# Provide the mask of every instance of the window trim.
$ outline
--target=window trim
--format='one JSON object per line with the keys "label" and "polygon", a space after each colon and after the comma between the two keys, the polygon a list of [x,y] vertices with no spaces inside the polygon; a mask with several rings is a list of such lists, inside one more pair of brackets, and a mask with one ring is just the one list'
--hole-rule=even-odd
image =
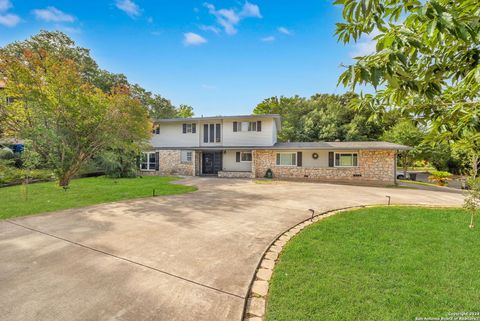
{"label": "window trim", "polygon": [[[250,150],[250,152],[240,152],[240,162],[249,163],[251,163],[253,159],[253,154]],[[243,154],[250,154],[251,156],[250,158],[251,160],[244,161],[242,158]]]}
{"label": "window trim", "polygon": [[250,132],[259,132],[258,127],[259,127],[258,123],[260,122],[258,121],[235,121],[232,123],[236,123],[236,127],[235,124],[233,126],[234,128],[233,132],[245,132],[243,133]]}
{"label": "window trim", "polygon": [[[297,152],[277,152],[275,156],[275,162],[276,166],[281,167],[297,167],[298,160],[297,157],[298,157]],[[294,154],[295,156],[295,164],[287,165],[277,164],[277,155],[279,155],[280,154],[287,154],[291,155]]]}
{"label": "window trim", "polygon": [[[334,152],[334,167],[337,168],[358,168],[359,166],[359,153],[357,152]],[[353,155],[357,155],[357,165],[346,165],[348,166],[337,165],[337,154],[342,155],[342,154],[347,155],[352,155],[352,164],[353,162]]]}
{"label": "window trim", "polygon": [[154,169],[150,169],[150,157],[149,159],[150,154],[151,154],[155,155],[154,158],[156,158],[156,153],[155,151],[151,152],[142,152],[143,155],[146,155],[146,169],[143,169],[142,166],[143,163],[141,159],[139,169],[141,171],[148,172],[152,172],[156,171],[156,166],[157,166],[156,162],[153,162],[154,166]]}

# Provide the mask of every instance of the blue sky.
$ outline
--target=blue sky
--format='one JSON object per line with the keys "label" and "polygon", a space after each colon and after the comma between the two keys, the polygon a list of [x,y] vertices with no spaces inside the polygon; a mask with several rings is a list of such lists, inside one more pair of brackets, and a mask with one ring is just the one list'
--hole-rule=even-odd
{"label": "blue sky", "polygon": [[34,1],[0,0],[0,46],[16,40],[23,40],[43,29],[64,31],[80,45],[91,49],[92,55],[103,69],[125,74],[129,80],[169,99],[176,105],[185,104],[193,106],[197,116],[239,114],[250,113],[257,103],[270,96],[291,95],[309,96],[318,93],[344,93],[344,89],[336,86],[338,75],[342,72],[341,64],[349,64],[355,54],[368,53],[372,48],[372,42],[366,39],[355,45],[344,46],[334,37],[335,23],[341,20],[341,8],[333,6],[332,2],[324,0],[291,2],[282,0],[254,1],[221,1],[217,0],[197,1],[184,0],[180,1],[116,0],[77,1],[39,0]]}

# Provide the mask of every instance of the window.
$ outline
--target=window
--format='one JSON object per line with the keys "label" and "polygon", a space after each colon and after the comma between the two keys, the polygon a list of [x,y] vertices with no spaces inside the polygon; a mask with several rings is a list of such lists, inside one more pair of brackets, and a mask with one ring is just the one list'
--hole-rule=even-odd
{"label": "window", "polygon": [[140,169],[143,170],[147,171],[150,170],[156,170],[157,161],[155,152],[146,152],[141,155]]}
{"label": "window", "polygon": [[244,131],[245,132],[250,131],[248,132],[255,131],[261,131],[261,121],[254,121],[250,122],[233,122],[233,131],[236,132],[240,132]]}
{"label": "window", "polygon": [[279,166],[296,166],[297,162],[297,153],[277,153],[276,158],[276,165]]}
{"label": "window", "polygon": [[160,125],[154,125],[152,130],[152,134],[158,134],[156,135],[160,134]]}
{"label": "window", "polygon": [[192,161],[192,151],[182,150],[181,153],[181,162],[184,163],[191,163]]}
{"label": "window", "polygon": [[186,123],[182,125],[182,131],[184,134],[189,133],[196,133],[196,124],[194,123]]}
{"label": "window", "polygon": [[204,124],[203,127],[203,142],[206,143],[213,143],[217,142],[217,143],[221,142],[221,124]]}
{"label": "window", "polygon": [[335,153],[335,167],[357,167],[358,165],[358,154],[356,153]]}
{"label": "window", "polygon": [[252,160],[252,153],[250,152],[241,152],[241,162],[251,162]]}

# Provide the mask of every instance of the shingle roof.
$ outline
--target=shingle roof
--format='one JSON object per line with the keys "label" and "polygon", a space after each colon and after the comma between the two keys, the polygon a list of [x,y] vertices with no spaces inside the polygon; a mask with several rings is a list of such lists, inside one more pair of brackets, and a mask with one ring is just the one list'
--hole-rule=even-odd
{"label": "shingle roof", "polygon": [[408,150],[412,147],[393,143],[378,141],[346,141],[344,142],[299,142],[277,143],[274,145],[272,149],[309,149],[332,150],[348,150],[365,149],[388,150]]}

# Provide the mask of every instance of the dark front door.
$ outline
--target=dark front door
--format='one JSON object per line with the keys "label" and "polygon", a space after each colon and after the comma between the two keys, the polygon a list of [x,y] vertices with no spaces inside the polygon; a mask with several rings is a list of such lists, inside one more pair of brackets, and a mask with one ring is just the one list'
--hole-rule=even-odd
{"label": "dark front door", "polygon": [[222,168],[222,152],[203,152],[202,155],[202,174],[208,175],[211,174],[218,174],[218,173]]}

